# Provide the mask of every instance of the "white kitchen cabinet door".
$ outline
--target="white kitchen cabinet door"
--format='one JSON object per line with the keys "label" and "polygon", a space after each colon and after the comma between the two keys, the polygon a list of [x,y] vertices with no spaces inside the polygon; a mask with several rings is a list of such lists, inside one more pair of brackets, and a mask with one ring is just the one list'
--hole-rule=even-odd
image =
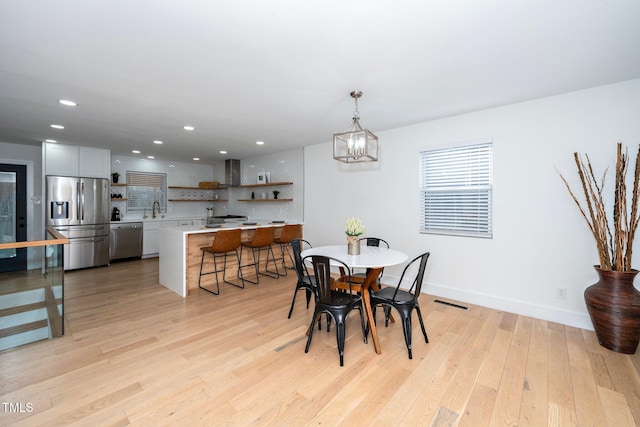
{"label": "white kitchen cabinet door", "polygon": [[151,257],[159,255],[159,241],[161,222],[159,221],[144,221],[143,224],[143,257]]}
{"label": "white kitchen cabinet door", "polygon": [[78,167],[79,171],[79,176],[85,177],[104,178],[109,179],[111,174],[110,167],[111,169],[110,160],[110,150],[88,147],[78,147],[79,153],[78,155],[79,159],[79,163]]}
{"label": "white kitchen cabinet door", "polygon": [[44,155],[45,175],[52,175],[82,177],[103,178],[110,178],[110,150],[88,147],[83,147],[70,145],[46,143],[44,145]]}
{"label": "white kitchen cabinet door", "polygon": [[44,143],[44,163],[45,175],[72,176],[77,178],[79,171],[79,152],[77,146],[62,145],[60,144]]}
{"label": "white kitchen cabinet door", "polygon": [[148,257],[157,256],[159,253],[159,242],[160,230],[143,230],[143,257]]}

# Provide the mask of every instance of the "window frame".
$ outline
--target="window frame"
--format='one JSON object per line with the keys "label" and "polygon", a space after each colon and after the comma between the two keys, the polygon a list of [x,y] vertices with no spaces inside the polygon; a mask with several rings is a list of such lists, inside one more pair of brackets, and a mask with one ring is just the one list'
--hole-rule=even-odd
{"label": "window frame", "polygon": [[422,148],[419,152],[419,179],[420,233],[493,239],[493,140],[489,138],[482,139],[432,148]]}
{"label": "window frame", "polygon": [[[167,209],[167,173],[155,172],[131,171],[126,171],[127,195],[126,209],[127,213],[142,213],[147,210],[152,211],[154,201],[158,201],[160,205],[160,213],[166,213]],[[141,185],[146,181],[151,184],[159,184],[157,185]]]}

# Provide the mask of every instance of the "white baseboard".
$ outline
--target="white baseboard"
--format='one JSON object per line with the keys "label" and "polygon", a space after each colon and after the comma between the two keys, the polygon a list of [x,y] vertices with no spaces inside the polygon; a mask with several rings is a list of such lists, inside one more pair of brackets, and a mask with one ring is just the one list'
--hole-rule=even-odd
{"label": "white baseboard", "polygon": [[423,283],[422,292],[433,296],[450,299],[470,304],[477,305],[494,309],[562,324],[588,330],[594,330],[593,326],[588,313],[582,313],[564,310],[552,307],[532,304],[527,302],[510,299],[463,290],[451,288],[435,284]]}
{"label": "white baseboard", "polygon": [[[423,283],[422,292],[435,297],[446,298],[464,303],[476,305],[530,317],[558,323],[569,326],[593,331],[594,328],[588,313],[575,312],[542,305],[536,305],[528,302],[493,296],[486,294],[452,288],[431,283]],[[382,283],[397,283],[400,277],[385,275]],[[409,288],[411,283],[407,282],[401,287]]]}

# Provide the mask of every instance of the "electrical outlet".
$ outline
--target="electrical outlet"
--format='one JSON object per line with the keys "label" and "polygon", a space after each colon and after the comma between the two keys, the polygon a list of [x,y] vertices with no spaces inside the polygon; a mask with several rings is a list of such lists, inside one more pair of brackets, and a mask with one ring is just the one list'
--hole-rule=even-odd
{"label": "electrical outlet", "polygon": [[557,287],[559,288],[556,288],[556,298],[558,299],[565,300],[567,299],[566,292],[566,288],[561,287]]}

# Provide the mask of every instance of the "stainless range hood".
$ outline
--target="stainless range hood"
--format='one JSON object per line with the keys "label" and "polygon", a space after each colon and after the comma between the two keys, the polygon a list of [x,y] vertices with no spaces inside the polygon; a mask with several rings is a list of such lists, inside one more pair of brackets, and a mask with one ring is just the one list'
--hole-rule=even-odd
{"label": "stainless range hood", "polygon": [[240,168],[240,160],[236,159],[226,159],[225,162],[225,184],[228,186],[239,186],[241,181]]}

